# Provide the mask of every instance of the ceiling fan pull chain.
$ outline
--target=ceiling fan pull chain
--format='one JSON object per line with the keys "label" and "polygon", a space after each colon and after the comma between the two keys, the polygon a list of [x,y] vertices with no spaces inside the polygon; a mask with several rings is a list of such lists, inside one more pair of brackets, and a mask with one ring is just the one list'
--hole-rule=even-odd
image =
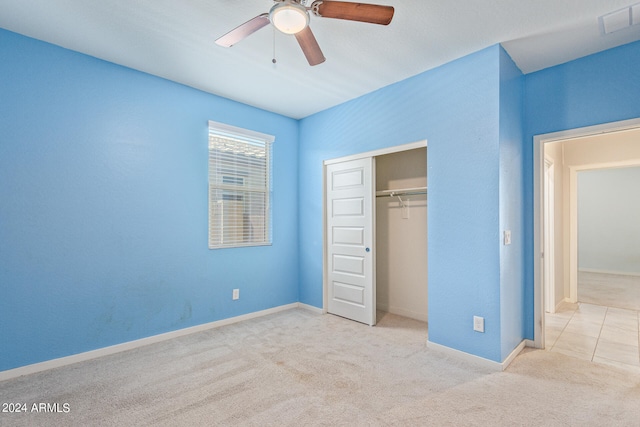
{"label": "ceiling fan pull chain", "polygon": [[276,64],[276,29],[274,25],[273,30],[273,56],[272,63],[275,64]]}

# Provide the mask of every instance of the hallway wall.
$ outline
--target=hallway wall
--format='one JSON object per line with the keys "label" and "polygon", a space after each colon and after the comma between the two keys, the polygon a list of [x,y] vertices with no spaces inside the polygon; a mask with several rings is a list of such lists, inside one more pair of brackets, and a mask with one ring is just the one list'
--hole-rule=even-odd
{"label": "hallway wall", "polygon": [[[640,167],[619,168],[578,171],[578,270],[640,275],[640,204]],[[640,147],[640,139],[637,142]]]}

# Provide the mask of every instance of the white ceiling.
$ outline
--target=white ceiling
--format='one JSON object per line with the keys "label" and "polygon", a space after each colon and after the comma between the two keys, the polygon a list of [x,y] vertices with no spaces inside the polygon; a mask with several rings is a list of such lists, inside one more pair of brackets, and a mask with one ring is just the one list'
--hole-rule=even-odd
{"label": "white ceiling", "polygon": [[[231,48],[223,48],[214,43],[215,39],[244,22],[269,10],[274,3],[267,0],[0,0],[0,27],[251,105],[294,118],[302,118],[500,42],[525,74],[640,39],[640,24],[606,35],[602,34],[598,17],[634,4],[637,0],[372,0],[365,2],[395,6],[395,16],[389,27],[313,16],[310,25],[327,59],[325,63],[312,67],[308,65],[294,37],[278,33],[269,25]],[[275,38],[277,64],[272,63]]]}

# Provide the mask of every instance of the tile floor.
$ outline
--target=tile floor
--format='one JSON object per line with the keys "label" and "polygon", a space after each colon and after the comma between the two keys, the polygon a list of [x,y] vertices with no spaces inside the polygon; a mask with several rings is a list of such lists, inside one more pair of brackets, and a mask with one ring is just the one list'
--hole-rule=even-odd
{"label": "tile floor", "polygon": [[547,350],[590,361],[618,366],[640,372],[640,311],[582,303],[575,304],[563,303],[555,314],[545,314],[545,346]]}

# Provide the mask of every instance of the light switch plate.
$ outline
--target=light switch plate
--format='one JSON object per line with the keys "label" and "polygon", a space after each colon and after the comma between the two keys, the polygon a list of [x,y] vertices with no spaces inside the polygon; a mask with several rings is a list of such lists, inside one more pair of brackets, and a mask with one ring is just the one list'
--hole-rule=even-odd
{"label": "light switch plate", "polygon": [[510,245],[511,243],[511,231],[509,230],[505,230],[504,233],[504,245]]}
{"label": "light switch plate", "polygon": [[474,327],[474,331],[484,333],[484,318],[479,316],[474,316],[473,318],[474,324],[473,329]]}

